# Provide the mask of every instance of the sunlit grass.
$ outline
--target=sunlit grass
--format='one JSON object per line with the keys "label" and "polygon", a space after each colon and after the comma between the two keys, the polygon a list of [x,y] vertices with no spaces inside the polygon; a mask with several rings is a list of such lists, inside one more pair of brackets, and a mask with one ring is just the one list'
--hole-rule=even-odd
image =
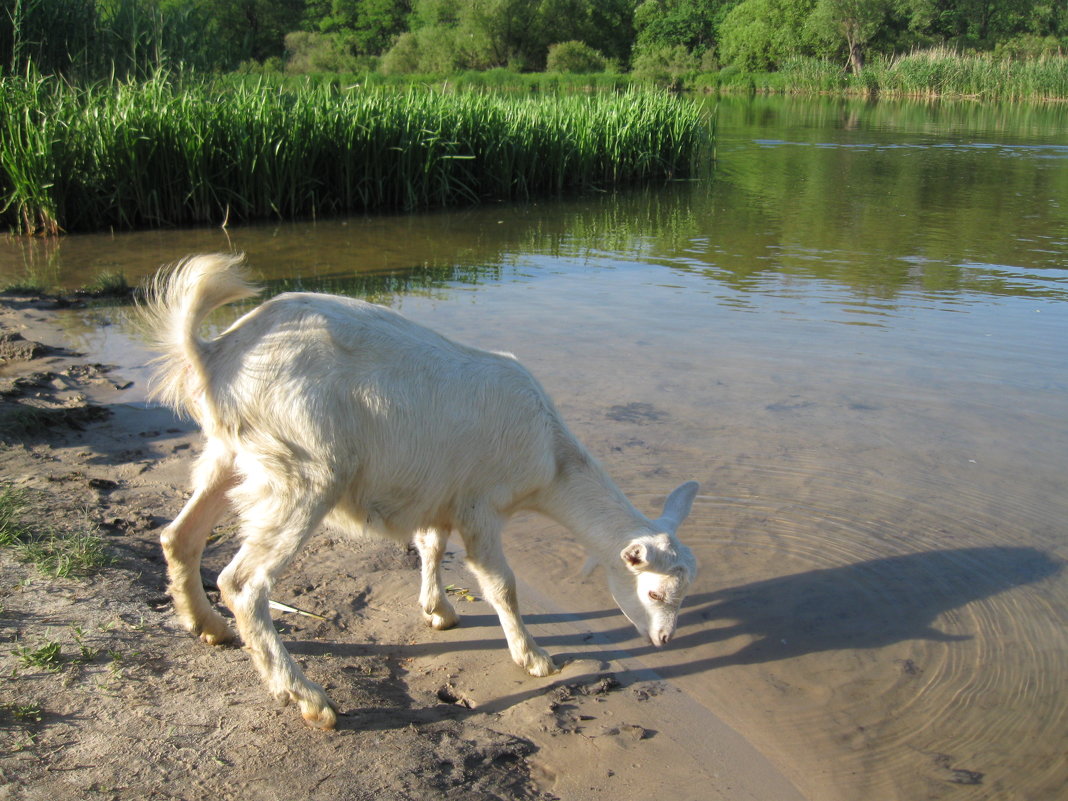
{"label": "sunlit grass", "polygon": [[357,211],[409,210],[601,188],[691,174],[713,138],[709,121],[699,105],[661,93],[638,92],[522,97],[470,92],[447,93],[414,87],[404,89],[340,87],[327,83],[280,86],[269,81],[176,86],[163,77],[140,83],[109,83],[82,89],[44,80],[7,78],[0,81],[0,181],[2,222],[16,231],[40,233],[301,218]]}
{"label": "sunlit grass", "polygon": [[105,270],[100,272],[87,284],[81,288],[80,293],[98,297],[113,297],[120,298],[130,296],[134,289],[127,280],[125,274],[120,271]]}
{"label": "sunlit grass", "polygon": [[964,54],[946,46],[872,58],[858,75],[848,74],[841,63],[813,58],[797,58],[786,61],[778,72],[755,75],[734,74],[724,70],[722,78],[716,76],[715,85],[726,90],[737,88],[771,92],[834,93],[919,97],[968,98],[989,100],[1032,101],[1068,98],[1068,57],[1053,55],[1024,59],[997,57],[988,53]]}
{"label": "sunlit grass", "polygon": [[962,54],[948,48],[935,48],[876,60],[867,69],[873,73],[871,82],[877,84],[880,91],[911,95],[947,95],[991,99],[1018,100],[1068,97],[1068,57],[1050,56],[1021,60],[996,58],[989,54]]}
{"label": "sunlit grass", "polygon": [[62,578],[88,575],[111,561],[105,550],[103,541],[92,524],[87,522],[70,530],[61,530],[48,526],[32,526],[24,522],[26,517],[39,511],[32,502],[31,494],[25,490],[8,485],[0,485],[0,547],[10,548],[20,561],[32,563],[43,575]]}

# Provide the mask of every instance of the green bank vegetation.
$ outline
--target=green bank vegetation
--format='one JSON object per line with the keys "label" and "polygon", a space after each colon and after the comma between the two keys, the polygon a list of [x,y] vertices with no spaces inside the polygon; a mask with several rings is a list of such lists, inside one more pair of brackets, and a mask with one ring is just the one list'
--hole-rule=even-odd
{"label": "green bank vegetation", "polygon": [[0,71],[18,73],[31,63],[42,73],[78,78],[149,78],[160,70],[210,72],[328,73],[380,78],[494,72],[488,82],[521,87],[533,85],[523,76],[544,72],[558,77],[537,85],[617,85],[637,81],[680,87],[788,91],[851,91],[1037,98],[1064,97],[1068,7],[1064,3],[1028,0],[0,0]]}
{"label": "green bank vegetation", "polygon": [[713,137],[707,115],[698,105],[663,94],[637,93],[519,97],[469,93],[444,93],[413,87],[403,90],[343,87],[328,82],[282,85],[265,78],[249,82],[175,82],[159,75],[146,81],[97,83],[81,87],[45,78],[0,78],[0,185],[5,195],[0,220],[11,229],[33,233],[294,218],[385,209],[409,210],[494,199],[504,200],[689,175]]}
{"label": "green bank vegetation", "polygon": [[707,122],[693,104],[635,90],[635,85],[704,91],[813,92],[1011,99],[1068,98],[1068,5],[1018,0],[0,0],[0,225],[25,234],[240,222],[514,199],[690,175],[712,137]]}
{"label": "green bank vegetation", "polygon": [[582,73],[554,72],[518,72],[505,68],[444,73],[315,73],[310,79],[347,85],[388,86],[432,85],[448,90],[485,90],[527,94],[534,93],[616,91],[654,86],[692,93],[836,94],[846,96],[1026,101],[1056,101],[1068,99],[1068,57],[1049,55],[1026,59],[1007,59],[983,52],[963,53],[944,46],[871,57],[856,74],[846,70],[839,61],[810,56],[798,56],[783,60],[774,70],[746,70],[731,66],[705,71],[699,61],[688,55],[646,63],[641,71]]}
{"label": "green bank vegetation", "polygon": [[785,60],[776,71],[749,72],[728,68],[715,73],[690,72],[678,77],[682,85],[697,91],[740,91],[774,93],[816,93],[848,95],[1026,101],[1044,101],[1068,98],[1068,58],[1046,57],[1017,61],[1001,59],[982,53],[964,54],[944,48],[933,48],[895,55],[877,56],[868,61],[855,73],[846,72],[836,62],[810,57],[799,57]]}

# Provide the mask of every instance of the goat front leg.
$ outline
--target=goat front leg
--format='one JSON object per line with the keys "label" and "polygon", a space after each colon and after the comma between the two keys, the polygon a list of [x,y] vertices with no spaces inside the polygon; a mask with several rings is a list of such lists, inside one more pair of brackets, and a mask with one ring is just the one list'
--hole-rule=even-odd
{"label": "goat front leg", "polygon": [[447,598],[443,585],[441,574],[441,563],[448,540],[448,530],[428,529],[417,532],[414,541],[421,558],[421,586],[419,600],[421,610],[428,625],[438,630],[445,630],[459,625],[460,619],[454,608]]}
{"label": "goat front leg", "polygon": [[303,498],[291,498],[291,504],[277,498],[265,499],[253,508],[245,522],[244,542],[232,561],[219,576],[219,585],[224,601],[234,613],[237,627],[258,671],[274,697],[284,704],[296,701],[306,722],[318,728],[328,729],[335,728],[337,716],[332,704],[322,687],[308,680],[282,644],[270,615],[268,593],[274,579],[288,563],[325,514],[327,508]]}
{"label": "goat front leg", "polygon": [[194,493],[174,521],[162,531],[161,542],[168,569],[169,588],[175,611],[184,626],[206,643],[214,645],[230,641],[234,635],[224,618],[213,608],[204,591],[200,570],[201,558],[208,536],[228,507],[227,490],[232,486],[234,477],[232,456],[220,446],[210,444],[200,458],[194,472]]}
{"label": "goat front leg", "polygon": [[558,669],[549,654],[537,644],[525,626],[519,613],[515,576],[506,560],[500,540],[501,522],[496,521],[462,530],[467,553],[467,564],[478,580],[483,594],[496,611],[503,629],[513,661],[533,676],[542,677],[550,675]]}

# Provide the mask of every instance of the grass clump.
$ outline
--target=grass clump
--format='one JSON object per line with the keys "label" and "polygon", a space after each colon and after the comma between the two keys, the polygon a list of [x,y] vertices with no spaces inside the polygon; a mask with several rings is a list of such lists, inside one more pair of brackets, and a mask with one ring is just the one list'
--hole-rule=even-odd
{"label": "grass clump", "polygon": [[44,709],[38,703],[23,701],[0,702],[0,750],[10,754],[33,748],[36,741],[35,726],[44,720]]}
{"label": "grass clump", "polygon": [[[71,629],[74,642],[79,654],[69,658],[63,654],[63,644],[56,640],[48,640],[35,647],[16,645],[12,652],[18,659],[23,669],[30,670],[37,670],[55,673],[61,672],[66,666],[86,665],[94,661],[100,653],[100,648],[91,646],[86,643],[87,632],[76,626]],[[108,652],[114,661],[119,661],[122,655],[117,652]]]}
{"label": "grass clump", "polygon": [[35,565],[38,571],[47,576],[64,578],[88,575],[111,562],[102,539],[91,524],[86,523],[72,530],[48,529],[38,532],[21,522],[30,508],[30,497],[27,491],[3,484],[0,488],[0,547],[11,548],[19,560]]}
{"label": "grass clump", "polygon": [[133,293],[133,288],[126,279],[125,274],[120,271],[105,270],[99,273],[85,286],[79,290],[79,294],[101,297],[118,298],[128,297]]}
{"label": "grass clump", "polygon": [[62,670],[63,660],[61,650],[61,644],[57,641],[49,641],[35,648],[27,646],[16,646],[13,652],[18,658],[24,667],[31,669],[43,670],[49,672],[58,672]]}
{"label": "grass clump", "polygon": [[337,85],[331,82],[220,81],[177,85],[162,76],[140,83],[109,83],[84,88],[32,78],[0,78],[0,221],[16,231],[33,233],[287,219],[366,211],[411,210],[493,200],[512,200],[689,175],[708,153],[713,131],[700,105],[659,92],[513,96],[473,91],[449,93],[411,86],[402,89]]}
{"label": "grass clump", "polygon": [[25,703],[11,702],[13,703],[0,704],[0,720],[7,722],[20,724],[35,723],[41,722],[43,718],[43,710],[41,706],[35,703]]}
{"label": "grass clump", "polygon": [[0,485],[0,546],[9,546],[19,542],[26,531],[20,521],[20,516],[28,505],[28,494],[25,490],[8,485]]}
{"label": "grass clump", "polygon": [[32,278],[16,279],[0,286],[0,293],[21,295],[40,296],[48,294],[48,287],[43,283]]}
{"label": "grass clump", "polygon": [[961,54],[949,48],[935,48],[876,60],[864,72],[871,72],[867,83],[877,87],[879,92],[915,96],[956,96],[998,100],[1035,100],[1068,97],[1068,58],[1055,55],[1026,59],[999,58],[989,53]]}
{"label": "grass clump", "polygon": [[104,548],[102,539],[93,531],[60,532],[55,530],[51,530],[42,535],[31,538],[19,544],[18,552],[21,559],[31,563],[43,574],[54,577],[86,576],[110,561]]}

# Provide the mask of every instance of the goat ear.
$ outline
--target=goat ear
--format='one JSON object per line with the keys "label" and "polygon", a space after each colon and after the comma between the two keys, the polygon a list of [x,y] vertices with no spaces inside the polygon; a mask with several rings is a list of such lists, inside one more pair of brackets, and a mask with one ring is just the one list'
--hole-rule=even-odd
{"label": "goat ear", "polygon": [[638,542],[634,542],[625,547],[621,552],[621,557],[627,567],[634,572],[640,571],[648,567],[649,563],[647,559],[647,547],[642,543]]}
{"label": "goat ear", "polygon": [[688,481],[677,488],[666,499],[662,516],[658,519],[657,523],[673,534],[689,513],[696,495],[699,489],[699,484],[694,481]]}

